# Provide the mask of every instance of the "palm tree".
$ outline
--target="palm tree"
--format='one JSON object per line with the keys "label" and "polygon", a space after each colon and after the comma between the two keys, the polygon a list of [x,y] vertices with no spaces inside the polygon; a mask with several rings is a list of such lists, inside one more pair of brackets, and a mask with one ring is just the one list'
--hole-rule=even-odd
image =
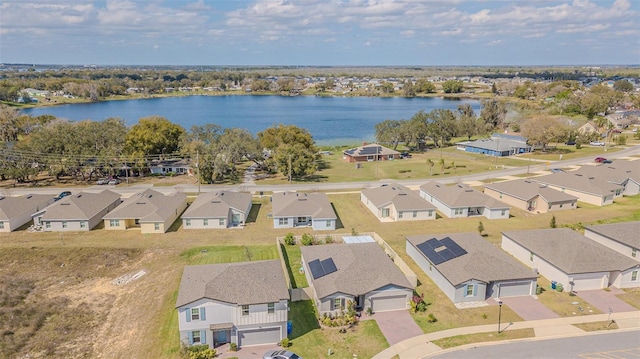
{"label": "palm tree", "polygon": [[435,164],[431,159],[427,159],[427,164],[429,167],[430,172],[430,176],[432,176],[432,171]]}

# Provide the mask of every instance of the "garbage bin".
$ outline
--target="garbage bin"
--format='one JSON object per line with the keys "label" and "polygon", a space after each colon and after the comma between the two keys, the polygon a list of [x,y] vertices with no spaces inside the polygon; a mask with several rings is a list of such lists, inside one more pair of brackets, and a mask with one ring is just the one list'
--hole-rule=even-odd
{"label": "garbage bin", "polygon": [[287,333],[289,336],[292,332],[292,321],[288,321],[287,324]]}
{"label": "garbage bin", "polygon": [[554,289],[555,291],[557,284],[557,282],[555,281],[551,281],[551,289]]}

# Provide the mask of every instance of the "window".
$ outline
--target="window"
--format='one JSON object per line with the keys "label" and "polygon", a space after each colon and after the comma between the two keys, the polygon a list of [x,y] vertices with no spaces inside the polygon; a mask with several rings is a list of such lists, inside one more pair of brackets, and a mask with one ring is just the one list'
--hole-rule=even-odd
{"label": "window", "polygon": [[417,216],[417,211],[413,211],[413,218],[416,218]]}
{"label": "window", "polygon": [[433,264],[429,263],[429,271],[432,271],[432,265]]}
{"label": "window", "polygon": [[198,330],[191,332],[192,336],[192,344],[199,344],[202,342],[201,339],[201,332]]}
{"label": "window", "polygon": [[80,221],[80,228],[86,228],[86,221]]}
{"label": "window", "polygon": [[332,222],[331,220],[327,220],[326,223],[326,227],[329,228],[331,227]]}
{"label": "window", "polygon": [[403,218],[403,212],[398,212],[398,217],[399,219]]}
{"label": "window", "polygon": [[503,194],[501,192],[499,195],[500,200],[501,199],[503,198]]}
{"label": "window", "polygon": [[46,221],[45,224],[45,228],[50,229],[51,227],[51,223],[48,221]]}
{"label": "window", "polygon": [[242,315],[244,316],[248,316],[249,314],[249,305],[242,305]]}
{"label": "window", "polygon": [[0,229],[4,229],[4,222],[0,222]]}
{"label": "window", "polygon": [[389,209],[387,208],[383,208],[381,213],[381,217],[383,217],[384,218],[389,216]]}
{"label": "window", "polygon": [[203,226],[208,226],[209,222],[208,224],[208,219],[203,219]]}
{"label": "window", "polygon": [[191,226],[191,221],[190,219],[186,219],[185,222],[185,226]]}
{"label": "window", "polygon": [[154,230],[158,231],[159,229],[160,231],[160,224],[158,223],[154,223]]}
{"label": "window", "polygon": [[534,253],[532,252],[530,252],[530,253],[529,259],[532,263],[534,258]]}
{"label": "window", "polygon": [[463,213],[463,209],[461,208],[456,208],[454,211],[454,215],[462,215]]}
{"label": "window", "polygon": [[638,277],[638,271],[636,270],[634,271],[632,271],[631,277],[631,281],[636,281]]}
{"label": "window", "polygon": [[278,225],[282,226],[284,225],[288,225],[288,218],[279,218],[278,221]]}
{"label": "window", "polygon": [[474,292],[475,286],[472,284],[468,284],[466,287],[466,291],[465,295],[466,297],[473,296],[474,296]]}
{"label": "window", "polygon": [[191,308],[191,320],[195,321],[200,320],[200,309],[198,308]]}
{"label": "window", "polygon": [[636,258],[637,254],[637,250],[634,248],[632,248],[632,251],[631,256],[634,258]]}
{"label": "window", "polygon": [[563,206],[563,204],[559,204],[561,205],[558,207],[562,208]]}
{"label": "window", "polygon": [[111,219],[110,222],[110,226],[113,227],[118,227],[119,225],[119,220],[117,219]]}
{"label": "window", "polygon": [[501,211],[501,215],[504,216],[506,215],[506,209],[502,209]]}
{"label": "window", "polygon": [[268,303],[267,308],[268,313],[271,314],[275,313],[275,303]]}
{"label": "window", "polygon": [[433,216],[433,210],[429,210],[428,214],[429,212],[428,216],[429,214],[429,217],[431,217]]}
{"label": "window", "polygon": [[62,227],[63,229],[68,228],[67,222],[65,221],[62,222]]}
{"label": "window", "polygon": [[340,309],[342,306],[342,302],[341,298],[337,298],[333,299],[333,308],[336,309]]}
{"label": "window", "polygon": [[220,226],[224,226],[225,224],[225,219],[219,219],[219,224]]}

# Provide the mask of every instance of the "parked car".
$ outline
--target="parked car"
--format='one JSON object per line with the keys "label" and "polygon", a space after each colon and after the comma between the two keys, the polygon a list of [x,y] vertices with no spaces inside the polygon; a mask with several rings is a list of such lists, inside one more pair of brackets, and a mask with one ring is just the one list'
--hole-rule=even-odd
{"label": "parked car", "polygon": [[67,196],[71,195],[71,192],[69,191],[62,191],[58,196],[54,197],[54,200],[57,201]]}
{"label": "parked car", "polygon": [[294,353],[289,351],[283,350],[271,350],[273,351],[269,351],[264,354],[263,359],[302,359],[301,357]]}
{"label": "parked car", "polygon": [[596,159],[595,157],[595,162],[598,163],[612,163],[612,161],[603,157],[597,157]]}
{"label": "parked car", "polygon": [[109,179],[107,178],[100,178],[102,179],[98,179],[96,182],[97,185],[107,185],[109,183]]}
{"label": "parked car", "polygon": [[552,168],[550,171],[553,173],[555,173],[566,172],[560,168]]}
{"label": "parked car", "polygon": [[113,179],[109,180],[107,184],[110,185],[116,185],[120,183],[120,180],[118,179]]}
{"label": "parked car", "polygon": [[566,142],[566,145],[576,145],[576,141],[574,140],[570,140]]}
{"label": "parked car", "polygon": [[400,154],[400,158],[412,158],[412,155],[408,152],[401,152]]}
{"label": "parked car", "polygon": [[590,145],[593,146],[605,146],[605,143],[603,142],[597,141],[594,141],[590,142]]}

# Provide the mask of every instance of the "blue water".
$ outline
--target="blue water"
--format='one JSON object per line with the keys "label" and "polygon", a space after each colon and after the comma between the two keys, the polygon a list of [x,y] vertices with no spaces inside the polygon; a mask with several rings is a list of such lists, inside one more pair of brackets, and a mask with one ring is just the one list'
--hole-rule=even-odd
{"label": "blue water", "polygon": [[155,115],[162,116],[188,130],[191,126],[214,123],[226,128],[244,128],[254,134],[274,125],[281,124],[293,124],[308,130],[319,145],[352,144],[361,141],[373,141],[376,124],[388,119],[395,120],[408,119],[421,110],[428,112],[437,108],[457,110],[458,105],[469,103],[479,115],[480,102],[476,100],[455,100],[440,98],[430,98],[330,97],[300,96],[295,97],[275,96],[258,96],[232,95],[230,96],[195,96],[129,100],[55,106],[26,109],[22,111],[26,114],[36,116],[46,114],[75,121],[86,120],[100,121],[112,117],[123,118],[128,126],[136,124],[140,118]]}

